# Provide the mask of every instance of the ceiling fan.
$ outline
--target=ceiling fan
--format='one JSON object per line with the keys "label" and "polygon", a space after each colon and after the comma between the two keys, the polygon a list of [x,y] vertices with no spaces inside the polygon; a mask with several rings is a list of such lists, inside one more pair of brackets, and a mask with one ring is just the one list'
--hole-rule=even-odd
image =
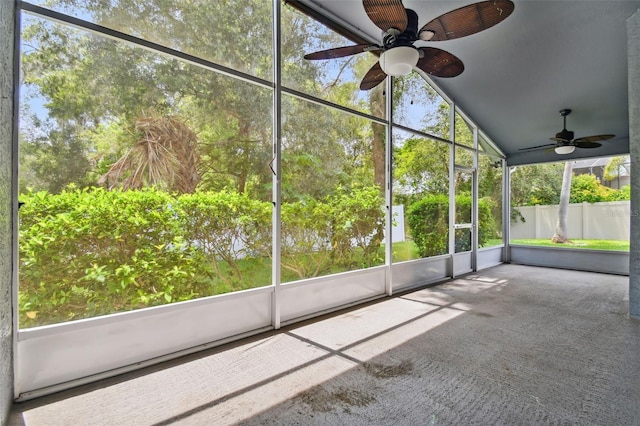
{"label": "ceiling fan", "polygon": [[574,139],[574,132],[566,130],[566,117],[573,111],[570,109],[560,109],[560,114],[563,118],[563,130],[550,139],[551,140],[556,142],[527,148],[520,149],[520,151],[532,150],[550,146],[546,151],[554,151],[558,154],[569,154],[573,152],[576,147],[581,148],[597,148],[603,145],[597,141],[603,141],[616,137],[612,134],[607,134],[582,137]]}
{"label": "ceiling fan", "polygon": [[330,59],[349,56],[365,52],[381,52],[379,60],[366,74],[360,85],[360,90],[369,90],[381,83],[388,75],[396,76],[408,74],[415,66],[428,74],[438,77],[454,77],[459,75],[465,70],[462,61],[452,54],[438,48],[413,46],[416,41],[439,41],[455,39],[477,33],[498,24],[509,16],[514,11],[514,3],[509,0],[492,0],[471,4],[446,13],[434,19],[418,29],[418,16],[416,12],[404,7],[401,0],[363,0],[363,6],[370,20],[383,31],[382,45],[364,44],[334,48],[308,54],[303,57],[309,60]]}

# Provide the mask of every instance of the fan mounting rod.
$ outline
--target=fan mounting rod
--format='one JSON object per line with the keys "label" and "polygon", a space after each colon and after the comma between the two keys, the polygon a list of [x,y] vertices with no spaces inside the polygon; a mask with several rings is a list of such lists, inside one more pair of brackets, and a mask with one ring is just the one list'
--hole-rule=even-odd
{"label": "fan mounting rod", "polygon": [[[570,114],[573,111],[570,109],[563,109],[559,111],[561,116],[563,117],[563,131],[566,131],[566,116]],[[573,137],[572,135],[570,139],[574,138]]]}

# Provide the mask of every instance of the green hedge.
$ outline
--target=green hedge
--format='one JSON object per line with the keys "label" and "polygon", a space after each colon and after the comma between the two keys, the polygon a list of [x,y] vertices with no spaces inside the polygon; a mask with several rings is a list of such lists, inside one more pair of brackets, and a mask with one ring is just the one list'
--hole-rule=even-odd
{"label": "green hedge", "polygon": [[[71,189],[58,194],[40,192],[21,195],[19,246],[20,324],[24,327],[54,323],[191,299],[271,284],[272,203],[259,201],[234,192],[200,192],[175,196],[152,188],[136,191],[109,191],[99,188]],[[377,187],[338,189],[322,200],[307,199],[282,205],[282,254],[283,280],[288,281],[381,264],[385,261],[380,249],[384,227],[383,201]],[[408,210],[408,223],[421,257],[447,253],[448,213],[448,196],[432,195],[412,204]],[[480,222],[479,236],[481,245],[495,234],[489,199],[479,202]],[[466,211],[472,200],[467,195],[456,198],[461,211]],[[460,249],[465,250],[465,239],[459,239]],[[469,217],[459,217],[458,222],[469,222]]]}
{"label": "green hedge", "polygon": [[[71,188],[59,194],[40,192],[21,195],[19,246],[20,327],[47,324],[174,302],[271,284],[272,203],[259,201],[234,192],[200,192],[175,196],[152,188],[136,191],[108,191],[100,188],[76,189]],[[282,263],[291,279],[308,278],[340,268],[344,270],[355,266],[369,266],[376,263],[383,220],[382,200],[377,187],[346,190],[339,187],[331,196],[319,201],[308,200],[282,205]]]}
{"label": "green hedge", "polygon": [[630,200],[630,185],[618,190],[603,186],[596,176],[588,174],[582,174],[573,177],[571,184],[570,199],[570,203],[578,203],[587,202],[591,203]]}
{"label": "green hedge", "polygon": [[195,277],[205,277],[209,275],[206,259],[206,252],[190,244],[183,224],[185,219],[178,199],[163,192],[151,189],[138,191],[109,191],[97,189],[63,191],[57,195],[41,192],[21,196],[19,249],[20,263],[19,275],[21,326],[28,326],[93,316],[187,299],[211,293],[208,283]]}
{"label": "green hedge", "polygon": [[[413,240],[417,247],[419,255],[423,257],[435,256],[448,253],[449,207],[449,196],[441,194],[433,194],[425,197],[415,202],[408,207],[407,220]],[[478,243],[481,248],[488,240],[497,237],[495,222],[491,212],[493,200],[489,198],[481,198],[478,203],[479,226]],[[466,195],[460,195],[456,197],[457,212],[456,223],[471,223],[470,215],[471,197]],[[467,232],[460,229],[459,236],[456,240],[456,252],[470,250],[470,239],[465,237]]]}
{"label": "green hedge", "polygon": [[384,225],[383,201],[378,186],[359,188],[337,188],[334,193],[322,200],[307,198],[297,202],[282,204],[282,267],[290,273],[289,277],[285,276],[283,280],[300,279],[348,269],[373,266],[384,262],[379,253]]}

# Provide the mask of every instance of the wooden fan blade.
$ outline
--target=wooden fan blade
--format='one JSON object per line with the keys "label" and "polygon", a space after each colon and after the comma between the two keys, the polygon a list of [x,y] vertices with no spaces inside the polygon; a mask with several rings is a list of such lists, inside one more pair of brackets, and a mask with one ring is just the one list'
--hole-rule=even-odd
{"label": "wooden fan blade", "polygon": [[597,142],[587,141],[579,141],[577,140],[573,143],[576,147],[581,148],[597,148],[601,146],[603,145]]}
{"label": "wooden fan blade", "polygon": [[363,6],[368,16],[374,24],[384,31],[394,28],[398,30],[402,33],[406,28],[408,23],[407,14],[401,0],[363,0]]}
{"label": "wooden fan blade", "polygon": [[572,141],[568,139],[566,139],[554,137],[552,138],[550,138],[550,140],[562,143],[567,143]]}
{"label": "wooden fan blade", "polygon": [[[436,18],[425,25],[420,29],[419,34],[426,31],[434,33],[428,41],[436,41],[449,40],[463,37],[474,34],[489,28],[499,23],[508,17],[514,11],[514,3],[509,0],[490,0],[468,5],[444,14]],[[420,37],[424,40],[428,39]]]}
{"label": "wooden fan blade", "polygon": [[519,149],[519,151],[532,150],[541,148],[546,147],[553,146],[555,149],[556,144],[544,144],[542,145],[525,148]]}
{"label": "wooden fan blade", "polygon": [[574,142],[578,143],[587,142],[593,142],[602,141],[614,138],[616,136],[612,134],[605,134],[603,135],[596,135],[584,137],[577,138]]}
{"label": "wooden fan blade", "polygon": [[464,70],[464,65],[460,59],[450,53],[440,49],[428,47],[422,47],[418,49],[424,53],[416,65],[416,67],[433,76],[449,78],[459,76]]}
{"label": "wooden fan blade", "polygon": [[329,49],[321,51],[310,53],[304,56],[304,59],[311,60],[333,59],[336,58],[349,56],[365,52],[366,51],[372,51],[382,49],[378,46],[369,44],[360,44],[358,45],[348,46]]}
{"label": "wooden fan blade", "polygon": [[379,62],[376,62],[370,69],[364,77],[361,83],[360,88],[362,90],[369,90],[373,88],[383,81],[387,76],[385,72],[381,68]]}

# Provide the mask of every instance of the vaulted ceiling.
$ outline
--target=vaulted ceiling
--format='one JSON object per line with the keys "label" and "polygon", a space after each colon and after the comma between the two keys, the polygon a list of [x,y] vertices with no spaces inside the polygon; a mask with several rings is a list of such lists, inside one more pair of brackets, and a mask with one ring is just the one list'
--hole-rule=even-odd
{"label": "vaulted ceiling", "polygon": [[[505,154],[509,164],[521,164],[610,155],[628,154],[629,150],[627,71],[627,37],[626,20],[640,9],[640,1],[606,1],[590,0],[570,1],[514,0],[515,8],[511,16],[497,25],[482,32],[459,39],[434,42],[417,42],[416,46],[432,46],[451,52],[465,63],[465,71],[456,78],[433,77],[433,81],[477,123]],[[331,19],[340,22],[373,43],[380,44],[381,30],[368,19],[361,0],[303,0],[310,6]],[[602,147],[591,149],[577,149],[571,154],[562,156],[544,149],[525,151],[521,149],[552,142],[548,139],[561,130],[563,123],[559,111],[567,108],[573,111],[567,118],[567,129],[574,131],[576,137],[603,134],[616,134],[615,138],[602,142]],[[421,26],[442,14],[474,2],[457,0],[437,1],[403,0],[404,6],[417,12]]]}

